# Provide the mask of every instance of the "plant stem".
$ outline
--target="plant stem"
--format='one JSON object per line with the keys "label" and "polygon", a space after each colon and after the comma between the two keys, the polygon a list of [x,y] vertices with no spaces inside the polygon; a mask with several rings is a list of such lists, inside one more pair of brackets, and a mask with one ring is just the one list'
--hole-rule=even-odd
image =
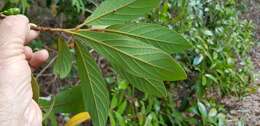
{"label": "plant stem", "polygon": [[77,27],[76,25],[76,29],[79,29],[85,26],[86,24],[84,21],[83,23],[78,25]]}
{"label": "plant stem", "polygon": [[39,26],[35,26],[31,25],[30,27],[32,30],[44,32],[63,32],[70,33],[67,31],[73,30],[75,29],[69,29],[57,28],[45,27]]}

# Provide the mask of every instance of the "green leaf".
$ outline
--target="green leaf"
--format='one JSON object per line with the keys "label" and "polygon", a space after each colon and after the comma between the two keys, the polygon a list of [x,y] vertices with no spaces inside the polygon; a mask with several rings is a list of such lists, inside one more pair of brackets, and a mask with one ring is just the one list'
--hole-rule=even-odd
{"label": "green leaf", "polygon": [[117,122],[119,126],[126,126],[126,119],[122,116],[124,115],[122,115],[116,111],[114,113],[116,118],[118,121]]}
{"label": "green leaf", "polygon": [[60,39],[58,41],[58,57],[55,62],[54,67],[54,72],[55,74],[60,76],[60,78],[64,78],[70,73],[72,66],[72,62],[73,58],[71,53],[66,43]]}
{"label": "green leaf", "polygon": [[[78,113],[84,111],[84,107],[82,95],[81,91],[81,87],[79,86],[74,86],[76,87],[69,88],[62,91],[58,93],[55,97],[55,103],[53,107],[53,112],[58,113],[69,113],[73,112],[74,113]],[[40,99],[39,101],[40,107],[41,105],[43,109],[48,109],[49,105],[50,107],[51,102],[47,100]]]}
{"label": "green leaf", "polygon": [[44,120],[48,119],[52,112],[55,104],[56,99],[55,101],[55,96],[51,98],[50,106],[49,107],[47,111],[43,116],[43,120]]}
{"label": "green leaf", "polygon": [[208,113],[209,117],[213,117],[217,115],[217,113],[218,113],[216,108],[212,108],[211,110],[210,108],[209,115]]}
{"label": "green leaf", "polygon": [[8,16],[11,15],[16,15],[21,13],[21,10],[18,8],[11,8],[6,10],[0,13],[4,13],[3,14]]}
{"label": "green leaf", "polygon": [[66,113],[74,112],[76,113],[84,111],[84,107],[82,95],[80,86],[75,86],[75,87],[62,91],[56,96],[56,99],[54,109],[55,112]]}
{"label": "green leaf", "polygon": [[193,60],[193,65],[198,65],[202,62],[204,58],[203,55],[199,54],[201,55],[196,56]]}
{"label": "green leaf", "polygon": [[93,13],[90,17],[86,19],[84,24],[97,25],[105,25],[122,24],[135,19],[144,15],[150,11],[159,4],[160,0],[107,0],[101,4]]}
{"label": "green leaf", "polygon": [[140,77],[158,80],[181,80],[186,79],[186,74],[182,67],[168,54],[161,50],[138,40],[133,38],[129,38],[129,37],[111,33],[93,32],[83,31],[78,33],[74,33],[77,37],[75,38],[79,41],[88,45],[104,56],[112,63],[114,63],[121,68],[124,68],[124,70],[133,75]]}
{"label": "green leaf", "polygon": [[222,113],[220,113],[217,115],[218,119],[218,126],[225,126],[226,124],[226,116]]}
{"label": "green leaf", "polygon": [[121,116],[123,114],[126,109],[127,105],[127,101],[125,101],[127,100],[123,101],[123,103],[121,103],[118,107],[117,111]]}
{"label": "green leaf", "polygon": [[85,10],[85,5],[83,1],[81,0],[72,0],[72,6],[75,7],[78,13],[82,11],[84,12]]}
{"label": "green leaf", "polygon": [[207,110],[204,104],[199,101],[198,100],[197,106],[198,104],[198,109],[203,119],[205,119],[207,116]]}
{"label": "green leaf", "polygon": [[217,78],[210,74],[205,74],[206,77],[212,80],[216,83],[218,83],[218,82]]}
{"label": "green leaf", "polygon": [[76,46],[77,62],[78,70],[81,82],[80,81],[81,90],[82,88],[83,99],[86,111],[89,112],[94,125],[97,126],[105,126],[107,121],[108,116],[109,102],[109,96],[108,91],[106,88],[106,86],[101,74],[101,73],[96,64],[96,63],[91,57],[86,49],[78,42],[77,41]]}
{"label": "green leaf", "polygon": [[202,85],[205,86],[207,85],[207,80],[205,76],[202,76],[201,82],[202,80]]}
{"label": "green leaf", "polygon": [[[49,118],[51,119],[46,121],[49,122],[50,121],[51,126],[58,126],[57,120],[56,119],[56,115],[53,113],[52,112]],[[48,122],[48,124],[49,124],[49,123]]]}
{"label": "green leaf", "polygon": [[139,77],[129,74],[123,70],[119,68],[117,68],[114,64],[113,66],[120,76],[125,79],[132,85],[136,88],[148,94],[153,96],[164,97],[167,95],[167,91],[165,87],[163,82],[158,80],[148,79]]}
{"label": "green leaf", "polygon": [[119,102],[116,96],[117,95],[113,95],[111,102],[110,107],[111,110],[117,107],[119,103],[117,102]]}
{"label": "green leaf", "polygon": [[56,119],[56,116],[54,112],[51,112],[48,118],[49,119],[43,120],[43,126],[48,126],[49,125],[54,126],[58,126],[58,124],[56,123],[58,123]]}
{"label": "green leaf", "polygon": [[32,78],[31,83],[33,94],[33,101],[34,99],[37,103],[40,95],[40,92],[39,85],[37,80],[33,75]]}
{"label": "green leaf", "polygon": [[245,121],[242,119],[240,119],[237,124],[237,126],[246,126]]}
{"label": "green leaf", "polygon": [[123,80],[123,81],[118,82],[118,89],[122,90],[126,90],[129,86],[129,83]]}
{"label": "green leaf", "polygon": [[113,114],[113,112],[109,112],[109,116],[110,126],[116,126],[116,122],[115,118]]}
{"label": "green leaf", "polygon": [[166,52],[169,53],[174,53],[181,52],[187,49],[191,48],[191,44],[185,39],[180,35],[174,31],[162,26],[155,24],[130,24],[128,25],[114,25],[105,30],[106,32],[110,32],[124,35],[138,39],[154,46],[161,49]]}
{"label": "green leaf", "polygon": [[153,113],[151,113],[147,116],[144,126],[151,126],[152,125]]}

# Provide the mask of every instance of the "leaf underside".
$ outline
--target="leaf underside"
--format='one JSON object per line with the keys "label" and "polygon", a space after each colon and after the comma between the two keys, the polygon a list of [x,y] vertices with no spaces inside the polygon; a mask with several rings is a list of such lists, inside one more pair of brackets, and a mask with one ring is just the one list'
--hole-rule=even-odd
{"label": "leaf underside", "polygon": [[86,109],[85,111],[89,112],[94,125],[97,126],[105,126],[107,121],[109,105],[109,98],[108,91],[106,88],[106,86],[101,74],[101,73],[97,66],[95,61],[92,58],[86,49],[79,43],[81,42],[76,42],[76,51],[77,57],[76,55],[78,69],[81,82],[80,83],[81,88],[83,97],[84,104]]}
{"label": "leaf underside", "polygon": [[109,61],[122,68],[129,73],[140,77],[158,80],[167,80],[171,81],[178,80],[182,80],[186,78],[186,73],[178,63],[169,55],[163,51],[159,49],[138,40],[125,36],[109,33],[91,32],[83,31],[85,32],[74,33],[76,40],[88,45],[104,56]]}
{"label": "leaf underside", "polygon": [[66,77],[70,72],[72,67],[72,62],[73,58],[72,54],[69,49],[69,48],[65,42],[60,39],[58,41],[58,56],[55,62],[54,67],[54,72],[55,74],[60,76],[61,79],[62,77],[62,79]]}
{"label": "leaf underside", "polygon": [[163,97],[167,96],[167,91],[165,87],[163,82],[162,81],[150,79],[138,77],[130,74],[119,68],[114,65],[113,66],[113,67],[121,77],[125,79],[132,85],[136,88],[152,96]]}
{"label": "leaf underside", "polygon": [[191,44],[185,39],[180,35],[174,31],[160,25],[154,24],[128,24],[126,25],[114,25],[107,28],[106,32],[110,32],[124,35],[135,38],[159,48],[168,53],[176,53],[181,52],[187,49],[191,48]]}
{"label": "leaf underside", "polygon": [[81,88],[80,86],[76,86],[71,88],[60,92],[60,93],[55,96],[56,100],[55,101],[54,109],[53,107],[54,112],[61,113],[76,113],[84,111],[83,99],[82,96]]}

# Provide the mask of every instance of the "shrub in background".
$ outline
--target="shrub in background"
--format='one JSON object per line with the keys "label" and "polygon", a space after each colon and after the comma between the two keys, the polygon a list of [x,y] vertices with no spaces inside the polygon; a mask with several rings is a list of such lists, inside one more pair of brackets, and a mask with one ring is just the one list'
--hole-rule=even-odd
{"label": "shrub in background", "polygon": [[154,21],[161,23],[184,34],[194,45],[194,49],[188,53],[177,55],[177,57],[180,57],[190,73],[190,75],[195,75],[195,79],[189,78],[191,82],[187,82],[194,84],[194,90],[197,92],[198,96],[203,96],[204,92],[209,88],[213,89],[223,95],[229,94],[236,95],[242,95],[245,93],[248,86],[252,80],[252,72],[253,66],[249,54],[254,44],[255,44],[253,36],[253,25],[251,21],[241,20],[239,18],[240,11],[235,7],[239,6],[239,2],[232,0],[170,0],[163,3],[160,10],[155,15],[151,17]]}

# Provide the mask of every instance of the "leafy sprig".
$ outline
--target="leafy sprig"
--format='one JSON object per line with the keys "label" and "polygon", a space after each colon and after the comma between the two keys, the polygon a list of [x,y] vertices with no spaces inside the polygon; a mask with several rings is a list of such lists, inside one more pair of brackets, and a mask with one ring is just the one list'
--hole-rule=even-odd
{"label": "leafy sprig", "polygon": [[[84,107],[84,111],[89,112],[95,126],[105,126],[108,117],[109,101],[108,90],[96,63],[87,50],[89,47],[96,50],[100,54],[104,56],[112,65],[119,74],[131,84],[138,89],[148,94],[160,97],[166,96],[167,94],[163,81],[173,81],[186,79],[186,73],[178,62],[171,57],[171,54],[181,52],[191,47],[191,46],[182,36],[171,30],[162,26],[154,24],[142,24],[134,23],[133,21],[144,15],[160,4],[160,0],[106,0],[95,10],[91,16],[86,19],[83,23],[71,29],[55,28],[36,26],[31,26],[31,29],[46,32],[64,32],[74,37],[75,41],[76,58],[80,80],[80,87],[75,87],[76,89],[81,88],[76,93],[76,95],[81,95],[81,99]],[[72,60],[70,52],[65,42],[60,41],[58,45],[59,47],[59,53],[55,67],[55,73],[59,75],[63,78],[67,76],[71,70]],[[70,100],[66,98],[62,100],[57,97],[58,103],[56,100],[55,104],[59,104],[65,100]],[[99,29],[93,28],[97,26],[103,26]],[[1,14],[0,17],[5,18],[5,14]],[[73,87],[71,90],[75,90]],[[81,28],[88,27],[85,29]]]}

